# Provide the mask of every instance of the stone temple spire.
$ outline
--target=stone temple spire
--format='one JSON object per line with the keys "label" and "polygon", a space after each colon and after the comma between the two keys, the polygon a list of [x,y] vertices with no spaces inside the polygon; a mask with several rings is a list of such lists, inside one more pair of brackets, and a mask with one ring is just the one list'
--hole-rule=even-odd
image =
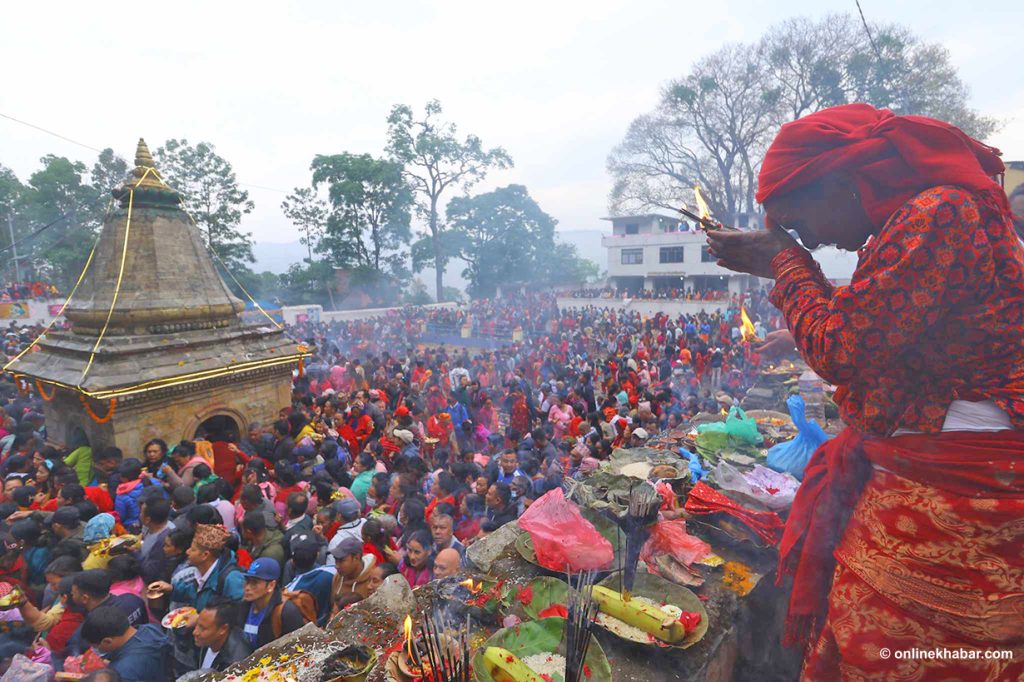
{"label": "stone temple spire", "polygon": [[156,167],[155,162],[144,139],[139,138],[135,156],[135,166],[130,176],[121,187],[113,190],[113,195],[118,199],[123,207],[127,207],[129,198],[134,189],[133,206],[176,206],[181,203],[181,197],[179,193],[166,184]]}
{"label": "stone temple spire", "polygon": [[274,420],[278,409],[289,401],[291,372],[307,353],[272,325],[245,326],[239,316],[245,305],[231,293],[214,264],[205,237],[183,208],[181,195],[163,179],[145,142],[139,139],[132,174],[113,194],[120,204],[107,213],[90,263],[64,313],[71,329],[50,331],[39,341],[36,352],[27,353],[11,366],[10,372],[45,385],[54,397],[44,405],[48,438],[70,444],[83,435],[94,448],[114,443],[130,456],[137,455],[148,438],[193,439],[202,420],[214,416],[230,418],[241,433],[249,421]]}
{"label": "stone temple spire", "polygon": [[150,168],[155,168],[155,162],[154,162],[144,138],[139,137],[135,158],[135,164],[137,167]]}

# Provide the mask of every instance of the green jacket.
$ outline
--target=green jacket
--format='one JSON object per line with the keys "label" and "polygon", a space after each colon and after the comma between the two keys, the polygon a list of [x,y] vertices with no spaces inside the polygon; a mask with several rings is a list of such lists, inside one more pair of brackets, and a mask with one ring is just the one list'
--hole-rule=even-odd
{"label": "green jacket", "polygon": [[350,488],[353,495],[361,505],[365,504],[367,493],[372,483],[373,477],[377,471],[372,470],[368,470],[362,472],[356,476]]}
{"label": "green jacket", "polygon": [[74,469],[77,477],[80,483],[83,487],[89,485],[94,478],[93,465],[93,454],[90,446],[81,446],[70,453],[64,460],[65,465]]}
{"label": "green jacket", "polygon": [[271,558],[277,561],[280,566],[284,568],[285,560],[285,554],[283,542],[283,535],[280,530],[268,528],[262,542],[258,545],[252,546],[246,548],[253,560],[263,557]]}

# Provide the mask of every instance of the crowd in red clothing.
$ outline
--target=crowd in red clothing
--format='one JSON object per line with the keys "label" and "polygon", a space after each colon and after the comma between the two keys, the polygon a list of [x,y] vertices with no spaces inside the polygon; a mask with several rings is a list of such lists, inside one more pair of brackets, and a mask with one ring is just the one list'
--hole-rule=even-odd
{"label": "crowd in red clothing", "polygon": [[[95,670],[108,665],[125,679],[158,680],[202,668],[222,669],[264,644],[311,621],[322,622],[373,592],[389,575],[402,575],[413,587],[460,571],[469,545],[520,515],[538,497],[595,468],[615,447],[636,445],[702,409],[718,411],[721,391],[736,394],[745,389],[761,359],[738,337],[738,311],[672,318],[589,307],[558,310],[553,296],[533,294],[513,301],[478,301],[457,309],[410,308],[370,320],[293,326],[290,332],[315,350],[294,382],[292,400],[271,423],[209,430],[172,445],[154,438],[138,453],[71,442],[63,450],[46,445],[41,397],[9,382],[0,382],[7,416],[0,431],[0,472],[5,483],[0,508],[0,593],[15,588],[25,596],[5,633],[0,624],[0,664],[18,654],[43,658],[36,636],[45,634],[49,647],[45,664],[56,670]],[[523,338],[491,350],[421,345],[420,336],[429,325],[470,328],[473,336],[516,330]],[[772,324],[761,298],[744,301],[754,317]],[[32,336],[12,334],[7,351],[15,354]],[[158,619],[178,614],[182,627],[160,628]]]}
{"label": "crowd in red clothing", "polygon": [[18,282],[9,282],[0,289],[0,302],[9,302],[35,299],[40,300],[54,298],[59,296],[59,290],[52,284],[42,281],[22,281]]}

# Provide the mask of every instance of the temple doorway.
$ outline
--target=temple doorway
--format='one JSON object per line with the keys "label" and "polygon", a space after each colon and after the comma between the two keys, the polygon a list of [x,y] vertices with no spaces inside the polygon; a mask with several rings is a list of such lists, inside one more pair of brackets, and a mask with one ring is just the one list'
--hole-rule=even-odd
{"label": "temple doorway", "polygon": [[227,442],[238,443],[241,431],[241,427],[234,417],[227,415],[216,415],[205,419],[197,428],[193,438],[207,440],[211,442]]}

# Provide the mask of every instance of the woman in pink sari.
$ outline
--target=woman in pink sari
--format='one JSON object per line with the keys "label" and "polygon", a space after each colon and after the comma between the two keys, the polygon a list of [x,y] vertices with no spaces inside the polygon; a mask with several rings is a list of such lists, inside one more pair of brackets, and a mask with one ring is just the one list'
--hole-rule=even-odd
{"label": "woman in pink sari", "polygon": [[548,415],[548,419],[552,424],[554,428],[554,437],[555,441],[561,441],[567,434],[569,426],[574,416],[574,412],[571,406],[566,403],[563,395],[555,393],[555,403],[550,409]]}

